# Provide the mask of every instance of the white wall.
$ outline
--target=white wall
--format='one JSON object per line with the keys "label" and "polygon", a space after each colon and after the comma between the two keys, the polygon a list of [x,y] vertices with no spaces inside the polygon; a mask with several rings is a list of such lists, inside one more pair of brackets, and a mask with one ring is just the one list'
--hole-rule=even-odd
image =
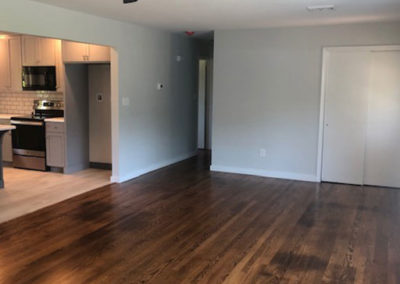
{"label": "white wall", "polygon": [[[193,42],[183,37],[164,32],[85,14],[26,0],[1,0],[0,5],[0,31],[7,31],[80,41],[111,46],[117,50],[118,54],[112,53],[112,58],[118,58],[118,67],[114,64],[111,68],[119,73],[119,81],[111,87],[119,92],[118,104],[113,104],[113,140],[113,168],[114,180],[125,180],[188,156],[196,149],[196,93],[194,81],[195,67],[193,59]],[[156,90],[156,82],[163,82],[166,88],[160,92]],[[122,106],[122,97],[130,98],[130,106]],[[184,60],[178,64],[174,59],[177,54],[183,56]]]}
{"label": "white wall", "polygon": [[[217,170],[305,180],[316,180],[318,132],[320,104],[321,63],[323,46],[400,44],[400,23],[343,25],[296,28],[274,28],[261,30],[215,31],[214,68],[213,142],[212,169]],[[260,149],[266,149],[266,158],[260,157]]]}

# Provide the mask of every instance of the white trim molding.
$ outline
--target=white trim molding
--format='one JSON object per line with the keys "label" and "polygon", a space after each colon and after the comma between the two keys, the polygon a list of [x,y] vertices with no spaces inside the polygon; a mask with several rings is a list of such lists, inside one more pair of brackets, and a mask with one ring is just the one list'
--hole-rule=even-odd
{"label": "white trim molding", "polygon": [[168,160],[154,164],[146,168],[140,169],[132,172],[128,174],[121,177],[119,176],[111,176],[111,177],[110,181],[114,183],[123,183],[151,172],[165,167],[182,161],[193,157],[197,155],[197,151],[186,154],[184,154]]}
{"label": "white trim molding", "polygon": [[261,169],[243,168],[214,165],[210,166],[211,171],[221,172],[250,175],[265,177],[282,179],[295,180],[311,182],[319,182],[319,178],[315,175],[302,174],[286,172],[272,171],[265,170]]}

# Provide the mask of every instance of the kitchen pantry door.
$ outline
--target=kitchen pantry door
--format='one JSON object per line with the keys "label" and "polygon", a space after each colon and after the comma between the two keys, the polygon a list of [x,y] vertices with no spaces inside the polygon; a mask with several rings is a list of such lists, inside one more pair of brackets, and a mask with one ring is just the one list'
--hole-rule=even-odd
{"label": "kitchen pantry door", "polygon": [[322,165],[322,181],[355,184],[363,184],[365,147],[365,138],[370,70],[371,62],[370,51],[357,51],[346,49],[329,50],[325,64],[325,106],[324,129]]}
{"label": "kitchen pantry door", "polygon": [[396,51],[387,51],[381,51],[371,52],[372,62],[371,85],[368,113],[368,117],[366,141],[365,170],[364,184],[392,187],[400,187],[400,50]]}

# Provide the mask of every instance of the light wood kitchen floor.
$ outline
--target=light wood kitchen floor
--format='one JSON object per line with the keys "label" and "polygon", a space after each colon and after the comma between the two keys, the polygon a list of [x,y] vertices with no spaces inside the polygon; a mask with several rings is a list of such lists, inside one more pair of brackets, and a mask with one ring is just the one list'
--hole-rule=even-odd
{"label": "light wood kitchen floor", "polygon": [[94,169],[88,169],[69,175],[50,172],[44,172],[18,169],[5,166],[4,171],[5,188],[0,190],[0,223],[4,222],[48,206],[88,191],[110,184],[111,171]]}

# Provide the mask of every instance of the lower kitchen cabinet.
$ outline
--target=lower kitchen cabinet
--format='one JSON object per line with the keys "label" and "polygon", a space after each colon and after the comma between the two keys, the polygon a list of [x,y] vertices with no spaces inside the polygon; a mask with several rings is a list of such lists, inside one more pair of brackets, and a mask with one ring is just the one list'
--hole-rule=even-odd
{"label": "lower kitchen cabinet", "polygon": [[47,166],[51,167],[55,167],[64,168],[65,166],[65,140],[64,123],[54,122],[47,122],[46,125],[46,160]]}
{"label": "lower kitchen cabinet", "polygon": [[[10,130],[9,132],[5,133],[3,137],[2,152],[2,157],[4,162],[11,162],[13,161],[12,148],[12,135]],[[10,124],[10,120],[8,119],[0,119],[0,124],[4,125],[8,125]]]}
{"label": "lower kitchen cabinet", "polygon": [[9,132],[5,134],[4,133],[2,149],[3,161],[7,162],[11,162],[13,161],[12,148],[12,136],[10,132]]}

